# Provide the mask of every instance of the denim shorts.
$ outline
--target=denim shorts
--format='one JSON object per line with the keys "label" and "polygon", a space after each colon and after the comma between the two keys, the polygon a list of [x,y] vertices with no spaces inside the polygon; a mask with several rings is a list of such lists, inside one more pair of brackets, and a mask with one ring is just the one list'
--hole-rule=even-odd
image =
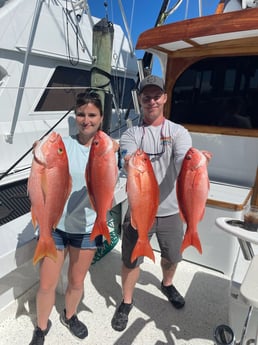
{"label": "denim shorts", "polygon": [[63,250],[69,245],[76,248],[85,249],[96,249],[97,247],[102,245],[102,236],[97,236],[92,242],[90,239],[90,234],[85,234],[67,233],[58,229],[57,229],[52,232],[52,236],[56,245],[56,249]]}
{"label": "denim shorts", "polygon": [[[178,213],[170,216],[162,217],[156,217],[153,226],[150,230],[148,234],[149,240],[155,232],[160,247],[161,257],[166,259],[172,263],[172,264],[176,264],[182,260],[182,255],[180,250],[181,246],[183,240],[184,232],[183,224]],[[138,266],[142,263],[144,258],[140,257],[131,264],[131,254],[134,248],[138,238],[138,232],[131,226],[130,221],[130,216],[127,212],[123,226],[122,243],[122,260],[124,264],[127,268],[133,268]]]}

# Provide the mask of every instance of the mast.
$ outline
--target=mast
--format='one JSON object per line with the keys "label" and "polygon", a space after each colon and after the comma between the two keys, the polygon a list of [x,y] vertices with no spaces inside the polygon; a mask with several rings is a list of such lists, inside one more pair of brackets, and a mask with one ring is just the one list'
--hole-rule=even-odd
{"label": "mast", "polygon": [[100,96],[102,104],[104,116],[103,123],[103,131],[109,134],[110,130],[110,126],[112,113],[112,102],[111,83],[111,65],[113,46],[114,31],[113,24],[106,18],[104,18],[94,25],[93,30],[93,66],[91,70],[91,86],[98,89],[98,93]]}

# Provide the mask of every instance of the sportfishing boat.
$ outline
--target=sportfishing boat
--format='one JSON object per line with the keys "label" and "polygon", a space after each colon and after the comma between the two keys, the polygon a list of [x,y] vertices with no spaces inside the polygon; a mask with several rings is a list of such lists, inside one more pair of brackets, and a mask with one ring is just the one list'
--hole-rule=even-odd
{"label": "sportfishing boat", "polygon": [[[258,251],[256,234],[247,240],[240,234],[243,214],[250,203],[258,206],[256,190],[258,182],[257,166],[258,128],[257,99],[258,85],[258,0],[220,0],[213,15],[202,16],[200,0],[200,16],[166,24],[157,22],[158,26],[140,34],[135,49],[145,50],[147,57],[154,56],[159,59],[168,97],[166,117],[185,126],[191,133],[194,147],[211,152],[213,156],[209,164],[210,190],[204,217],[198,227],[203,250],[202,256],[191,246],[184,251],[184,259],[176,274],[175,283],[186,297],[186,307],[181,311],[173,311],[160,292],[159,248],[154,237],[151,242],[156,255],[156,263],[145,261],[142,274],[135,291],[135,303],[127,330],[121,334],[111,330],[110,322],[120,296],[120,243],[98,263],[93,265],[85,283],[86,291],[81,307],[86,313],[80,313],[89,327],[89,344],[136,344],[204,345],[257,344],[257,295],[252,290],[251,297],[242,302],[241,286],[249,285],[248,268],[255,272]],[[30,342],[35,316],[35,293],[38,279],[37,268],[33,267],[31,260],[35,246],[35,240],[29,212],[29,202],[26,196],[26,183],[31,161],[30,153],[21,160],[22,155],[31,149],[32,143],[54,128],[62,134],[72,133],[72,120],[66,114],[72,106],[76,89],[83,90],[90,85],[99,88],[107,82],[95,83],[94,72],[103,79],[110,73],[113,92],[117,79],[126,76],[128,90],[136,86],[138,69],[135,56],[131,56],[130,45],[119,27],[114,26],[114,50],[110,64],[112,68],[101,73],[95,63],[92,42],[93,28],[99,19],[91,17],[81,1],[71,1],[69,10],[65,7],[69,1],[38,1],[34,9],[24,0],[10,0],[1,2],[0,13],[1,23],[6,29],[4,35],[0,36],[0,103],[5,115],[0,123],[1,137],[1,163],[0,228],[2,238],[0,249],[0,286],[1,334],[6,343],[20,344],[21,333],[25,343]],[[116,111],[119,107],[115,106],[106,128],[117,140],[129,120],[138,121],[137,110],[126,113]],[[56,328],[47,335],[46,344],[61,343],[77,343],[59,326],[58,315],[62,307],[57,296],[56,307],[51,316]],[[117,223],[121,223],[127,206],[125,178],[121,177],[115,195],[114,205],[119,207]],[[150,65],[138,64],[140,77],[150,74]],[[164,1],[163,19],[170,13],[166,10],[168,1]],[[171,13],[182,4],[184,0],[178,0]],[[59,294],[66,284],[60,279]],[[257,275],[253,274],[251,281],[257,282]],[[11,15],[18,19],[10,22]],[[8,206],[15,200],[16,205]],[[228,228],[238,230],[230,232]]]}
{"label": "sportfishing boat", "polygon": [[35,246],[35,234],[31,226],[30,203],[27,194],[27,181],[32,160],[32,144],[54,130],[64,136],[75,132],[74,123],[73,108],[77,94],[84,91],[89,87],[100,93],[105,105],[105,130],[116,139],[126,127],[125,112],[131,122],[138,118],[133,109],[130,90],[134,88],[138,72],[136,56],[132,50],[130,42],[121,27],[109,21],[103,5],[103,18],[92,17],[87,1],[71,0],[30,1],[24,0],[0,0],[0,19],[2,28],[0,38],[0,107],[1,111],[0,128],[0,154],[1,158],[0,177],[0,231],[1,235],[0,256],[0,309],[20,296],[38,281],[37,271],[31,266],[31,259]]}

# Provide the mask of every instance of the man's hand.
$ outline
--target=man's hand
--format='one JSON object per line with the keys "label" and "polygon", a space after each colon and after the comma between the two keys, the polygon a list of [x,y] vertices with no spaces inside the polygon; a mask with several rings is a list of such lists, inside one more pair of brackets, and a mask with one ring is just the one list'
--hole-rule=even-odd
{"label": "man's hand", "polygon": [[126,156],[125,154],[124,160],[124,164],[123,168],[125,171],[126,172],[127,172],[130,158],[131,156],[132,155],[128,154]]}

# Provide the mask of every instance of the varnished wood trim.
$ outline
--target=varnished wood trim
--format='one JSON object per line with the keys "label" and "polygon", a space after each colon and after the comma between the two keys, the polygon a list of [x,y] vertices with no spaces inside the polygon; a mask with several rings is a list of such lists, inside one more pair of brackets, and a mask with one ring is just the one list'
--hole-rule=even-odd
{"label": "varnished wood trim", "polygon": [[250,8],[252,9],[241,10],[207,16],[199,17],[181,21],[153,28],[142,33],[139,37],[136,45],[136,49],[146,49],[168,43],[184,40],[193,39],[197,37],[202,37],[242,31],[249,30],[253,30],[258,28],[258,8]]}
{"label": "varnished wood trim", "polygon": [[242,204],[237,204],[223,201],[219,200],[209,199],[208,197],[206,204],[207,206],[211,206],[223,208],[230,209],[236,211],[240,211],[244,209],[244,208],[247,204],[252,194],[252,190],[251,189],[246,198],[243,202]]}

